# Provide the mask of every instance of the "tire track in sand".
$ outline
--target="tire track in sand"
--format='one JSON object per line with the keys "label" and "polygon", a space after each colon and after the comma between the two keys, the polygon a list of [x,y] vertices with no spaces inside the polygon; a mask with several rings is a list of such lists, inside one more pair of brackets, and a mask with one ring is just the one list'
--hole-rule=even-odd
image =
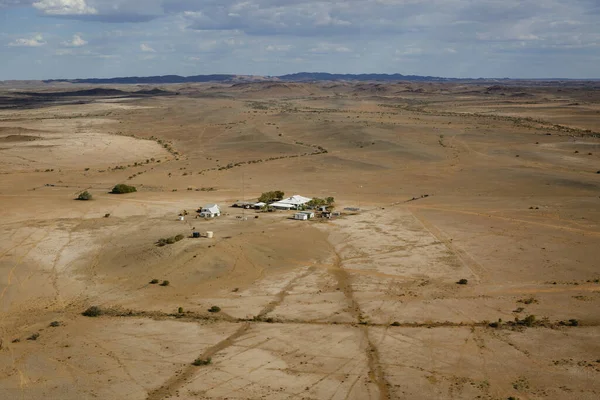
{"label": "tire track in sand", "polygon": [[[188,365],[183,370],[179,371],[165,382],[162,386],[148,393],[147,400],[159,400],[168,397],[174,392],[192,379],[199,371],[199,367],[192,365]],[[219,352],[228,348],[234,344],[235,340],[245,335],[251,326],[251,322],[244,322],[236,331],[223,340],[205,350],[198,358],[204,360],[211,358]],[[261,310],[255,319],[259,320],[272,311],[283,302],[288,293],[296,283],[299,280],[307,276],[316,269],[310,268],[306,272],[295,277],[283,288],[277,294],[274,299]]]}
{"label": "tire track in sand", "polygon": [[[381,366],[378,349],[375,345],[370,337],[369,330],[366,325],[360,325],[367,343],[365,351],[368,364],[368,375],[370,380],[376,384],[379,390],[379,400],[385,400],[390,399],[389,384],[386,380],[384,372]],[[352,316],[357,319],[358,324],[362,322],[363,316],[360,306],[354,297],[354,292],[351,285],[351,279],[348,273],[343,267],[343,260],[333,245],[331,246],[334,257],[333,267],[330,271],[337,281],[340,289],[343,293],[348,303],[349,311]]]}

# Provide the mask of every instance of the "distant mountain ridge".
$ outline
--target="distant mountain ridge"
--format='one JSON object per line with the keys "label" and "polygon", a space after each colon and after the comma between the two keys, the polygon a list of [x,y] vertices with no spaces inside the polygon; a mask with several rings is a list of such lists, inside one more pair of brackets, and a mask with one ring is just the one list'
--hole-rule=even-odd
{"label": "distant mountain ridge", "polygon": [[[252,77],[228,74],[213,74],[209,75],[204,75],[186,76],[172,75],[139,77],[135,76],[131,77],[99,78],[73,79],[66,79],[44,80],[43,82],[48,83],[59,82],[93,84],[161,84],[184,83],[221,82],[236,82],[257,80]],[[320,72],[302,72],[298,73],[277,76],[273,76],[259,77],[263,80],[275,80],[293,82],[330,81],[339,81],[341,80],[350,81],[433,81],[437,82],[448,81],[465,80],[456,78],[446,78],[427,76],[392,74],[335,74]]]}
{"label": "distant mountain ridge", "polygon": [[102,78],[70,79],[43,80],[44,83],[62,82],[73,83],[100,84],[159,84],[182,83],[213,82],[233,81],[238,75],[216,74],[210,75],[199,75],[186,77],[177,75],[152,76],[144,77],[136,77],[138,76],[128,77]]}
{"label": "distant mountain ridge", "polygon": [[334,81],[338,80],[355,81],[447,81],[460,80],[456,78],[447,78],[428,76],[394,74],[335,74],[320,72],[301,72],[299,73],[289,74],[276,77],[279,79],[286,81]]}

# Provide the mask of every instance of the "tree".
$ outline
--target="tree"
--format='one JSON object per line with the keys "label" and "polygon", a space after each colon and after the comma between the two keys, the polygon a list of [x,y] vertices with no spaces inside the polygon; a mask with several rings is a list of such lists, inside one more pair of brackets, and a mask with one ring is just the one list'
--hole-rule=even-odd
{"label": "tree", "polygon": [[271,191],[262,193],[258,200],[260,202],[268,203],[281,200],[283,199],[285,195],[283,191],[275,190],[277,191]]}

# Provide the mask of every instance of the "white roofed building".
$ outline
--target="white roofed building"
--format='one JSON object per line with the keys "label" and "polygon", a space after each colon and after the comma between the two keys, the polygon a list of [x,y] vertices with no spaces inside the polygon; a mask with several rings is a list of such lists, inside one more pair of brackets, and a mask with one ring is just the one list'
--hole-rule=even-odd
{"label": "white roofed building", "polygon": [[208,204],[203,207],[202,208],[200,212],[200,217],[209,218],[217,217],[221,214],[219,206],[216,204]]}
{"label": "white roofed building", "polygon": [[311,199],[299,195],[295,195],[270,204],[270,206],[279,209],[286,209],[288,210],[293,209],[297,209],[301,206],[311,201]]}

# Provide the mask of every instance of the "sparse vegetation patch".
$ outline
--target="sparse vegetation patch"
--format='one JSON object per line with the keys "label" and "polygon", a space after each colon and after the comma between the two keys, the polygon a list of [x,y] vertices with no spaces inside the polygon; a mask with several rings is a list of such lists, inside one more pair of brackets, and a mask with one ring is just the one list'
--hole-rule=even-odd
{"label": "sparse vegetation patch", "polygon": [[118,184],[113,187],[113,188],[111,192],[113,194],[123,194],[135,192],[138,190],[133,186],[132,186],[124,184]]}

